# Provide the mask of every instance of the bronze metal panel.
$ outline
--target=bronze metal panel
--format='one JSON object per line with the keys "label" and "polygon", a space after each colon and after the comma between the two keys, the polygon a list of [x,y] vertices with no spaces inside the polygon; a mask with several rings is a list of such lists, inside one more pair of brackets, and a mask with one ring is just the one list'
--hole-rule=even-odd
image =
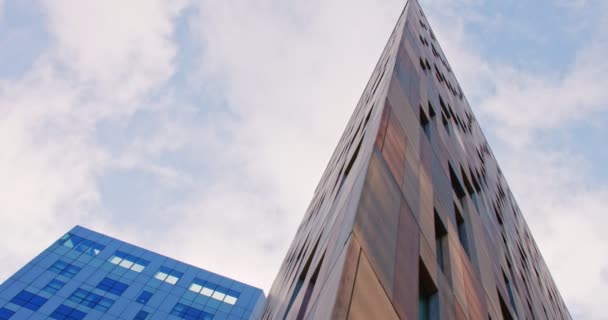
{"label": "bronze metal panel", "polygon": [[405,135],[401,126],[396,118],[394,113],[391,110],[388,122],[385,139],[382,150],[382,154],[398,186],[401,186],[403,181],[403,174],[405,159],[405,150],[406,146]]}
{"label": "bronze metal panel", "polygon": [[369,166],[366,184],[364,188],[355,223],[354,231],[369,259],[382,284],[390,296],[392,292],[392,286],[394,279],[394,268],[397,239],[399,212],[401,194],[382,158],[375,151]]}
{"label": "bronze metal panel", "polygon": [[348,319],[357,320],[383,319],[390,320],[398,320],[399,318],[395,310],[392,305],[388,295],[385,291],[364,252],[360,257],[359,262],[359,266],[357,271],[354,290],[349,312]]}
{"label": "bronze metal panel", "polygon": [[418,288],[418,273],[420,248],[419,239],[419,230],[415,218],[406,202],[402,201],[401,205],[399,221],[399,233],[395,271],[394,295],[393,302],[399,315],[402,320],[412,320],[416,319],[416,313],[418,298],[418,291],[413,289]]}

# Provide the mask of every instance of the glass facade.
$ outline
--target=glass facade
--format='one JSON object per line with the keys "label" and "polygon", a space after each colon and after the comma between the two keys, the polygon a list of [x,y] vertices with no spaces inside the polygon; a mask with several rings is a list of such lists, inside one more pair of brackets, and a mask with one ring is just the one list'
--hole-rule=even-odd
{"label": "glass facade", "polygon": [[266,301],[262,290],[222,276],[183,263],[78,226],[76,226],[6,281],[0,287],[0,320],[35,319],[79,320],[84,319],[113,319],[136,320],[169,319],[203,320],[212,319],[258,319]]}

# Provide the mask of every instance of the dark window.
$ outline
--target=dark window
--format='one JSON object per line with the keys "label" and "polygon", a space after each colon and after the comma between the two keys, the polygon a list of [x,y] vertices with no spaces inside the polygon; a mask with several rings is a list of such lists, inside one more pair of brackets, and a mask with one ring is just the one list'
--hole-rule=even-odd
{"label": "dark window", "polygon": [[447,230],[443,224],[437,212],[435,210],[434,215],[435,234],[436,240],[436,248],[437,262],[441,270],[445,272],[445,259],[447,255]]}
{"label": "dark window", "polygon": [[7,309],[3,307],[4,308],[0,308],[0,320],[6,320],[10,319],[15,312],[11,310]]}
{"label": "dark window", "polygon": [[145,320],[149,314],[148,312],[142,310],[138,312],[133,319],[134,320]]}
{"label": "dark window", "polygon": [[498,293],[502,316],[504,320],[513,320],[513,318],[503,298],[500,294],[500,292]]}
{"label": "dark window", "polygon": [[418,320],[439,320],[439,305],[437,289],[430,275],[423,262],[419,260],[419,289],[418,312]]}
{"label": "dark window", "polygon": [[311,295],[315,287],[319,272],[324,260],[324,254],[323,254],[311,278],[307,287],[301,307],[298,313],[298,315],[296,319],[303,319],[309,303],[310,301]]}
{"label": "dark window", "polygon": [[170,314],[177,316],[183,319],[190,320],[211,320],[214,316],[211,314],[195,308],[194,307],[190,307],[180,303],[177,303],[172,310]]}
{"label": "dark window", "polygon": [[503,277],[509,298],[510,303],[513,310],[516,310],[516,308],[513,293],[512,289],[511,284],[508,278],[504,272],[503,270]]}
{"label": "dark window", "polygon": [[425,113],[422,107],[420,107],[420,122],[423,130],[427,138],[430,140],[430,122]]}
{"label": "dark window", "polygon": [[450,128],[450,124],[448,120],[447,119],[446,115],[442,112],[442,122],[448,135],[452,136],[451,135]]}
{"label": "dark window", "polygon": [[143,304],[146,304],[152,296],[153,294],[150,292],[146,291],[142,291],[136,300],[136,302]]}
{"label": "dark window", "polygon": [[42,290],[52,294],[54,294],[62,288],[65,284],[65,283],[59,280],[55,279],[54,279],[50,281]]}
{"label": "dark window", "polygon": [[124,283],[106,277],[102,280],[99,283],[96,287],[102,290],[118,296],[122,295],[124,292],[128,287],[128,285]]}
{"label": "dark window", "polygon": [[60,320],[79,320],[83,319],[86,315],[87,314],[79,310],[69,307],[65,305],[61,305],[49,316],[53,319]]}
{"label": "dark window", "polygon": [[36,311],[45,303],[49,300],[45,298],[32,293],[25,290],[23,290],[13,298],[10,302],[31,310]]}
{"label": "dark window", "polygon": [[291,308],[303,285],[314,256],[315,256],[318,245],[320,239],[318,238],[308,259],[304,267],[299,276],[296,280],[295,287],[290,298],[285,315],[285,316],[289,314]]}
{"label": "dark window", "polygon": [[457,225],[458,237],[468,257],[471,259],[470,254],[468,243],[468,240],[466,232],[466,226],[465,221],[456,204],[454,204],[455,213]]}
{"label": "dark window", "polygon": [[81,269],[62,260],[58,260],[52,265],[48,268],[48,270],[59,274],[66,277],[71,278],[78,273]]}
{"label": "dark window", "polygon": [[82,289],[78,289],[67,299],[79,304],[102,312],[106,312],[110,308],[114,302],[113,300],[106,298],[92,292]]}

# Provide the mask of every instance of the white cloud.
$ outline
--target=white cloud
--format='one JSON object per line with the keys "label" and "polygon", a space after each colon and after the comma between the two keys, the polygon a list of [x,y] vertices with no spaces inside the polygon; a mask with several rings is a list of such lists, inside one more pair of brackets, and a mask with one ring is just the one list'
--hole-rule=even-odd
{"label": "white cloud", "polygon": [[[208,119],[198,123],[192,106],[177,103],[170,93],[155,96],[175,72],[176,45],[174,37],[175,22],[186,2],[139,1],[135,2],[44,1],[53,43],[31,70],[16,82],[0,82],[0,143],[4,149],[0,157],[0,180],[12,182],[0,185],[0,193],[6,201],[0,202],[0,258],[6,262],[0,273],[5,276],[77,221],[143,246],[268,289],[321,174],[377,60],[402,7],[402,1],[341,0],[313,1],[206,1],[198,4],[199,14],[190,20],[203,50],[199,70],[185,70],[194,89],[216,94],[200,104],[229,104],[227,113],[212,111]],[[540,148],[534,134],[538,128],[559,128],[574,117],[581,122],[608,105],[605,91],[607,66],[602,60],[606,43],[598,32],[593,43],[582,48],[566,74],[538,75],[485,61],[465,28],[466,21],[487,19],[475,10],[482,1],[435,1],[423,3],[435,32],[467,94],[482,102],[473,106],[483,124],[489,123],[504,145],[496,150],[506,175],[568,303],[584,310],[591,319],[608,318],[602,307],[608,282],[601,280],[608,264],[604,256],[606,237],[601,231],[607,187],[586,185],[586,159]],[[132,231],[136,222],[113,223],[107,219],[96,182],[107,168],[143,170],[161,177],[162,183],[188,185],[185,199],[140,215],[157,221],[165,230]],[[109,151],[95,140],[95,126],[103,121],[126,123],[141,108],[152,108],[161,118],[155,132],[128,137],[123,150]],[[158,156],[186,149],[191,161],[204,163],[208,172],[196,173],[155,160]],[[571,235],[598,246],[579,250]],[[30,240],[18,248],[10,247],[24,233]],[[565,253],[574,257],[563,262]],[[513,143],[514,130],[520,133]]]}
{"label": "white cloud", "polygon": [[4,196],[0,206],[0,249],[3,266],[0,273],[3,279],[75,224],[102,225],[104,217],[99,215],[102,205],[96,183],[98,177],[112,162],[103,146],[96,143],[95,126],[101,121],[111,119],[118,122],[144,106],[145,95],[166,81],[172,74],[175,45],[172,41],[172,22],[179,10],[177,4],[147,1],[136,3],[108,2],[50,1],[45,3],[47,23],[54,41],[26,73],[16,80],[0,82],[0,143],[3,147],[0,163],[0,193]]}
{"label": "white cloud", "polygon": [[[44,1],[50,30],[57,45],[55,55],[67,70],[73,71],[76,79],[99,95],[111,95],[113,99],[126,103],[160,84],[173,74],[174,69],[172,60],[175,56],[176,48],[172,38],[173,32],[173,20],[185,4],[184,1],[85,1],[63,0],[63,1]],[[126,108],[126,106],[118,106],[115,108]]]}

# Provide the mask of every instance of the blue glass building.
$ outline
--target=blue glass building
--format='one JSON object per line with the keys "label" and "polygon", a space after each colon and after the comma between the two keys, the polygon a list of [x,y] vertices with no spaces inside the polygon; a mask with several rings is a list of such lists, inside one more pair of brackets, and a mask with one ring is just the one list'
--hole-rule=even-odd
{"label": "blue glass building", "polygon": [[77,226],[35,258],[0,286],[0,320],[35,319],[79,320],[84,319],[122,319],[126,320],[183,319],[191,320],[204,319],[258,319],[266,298],[261,290],[231,279],[186,264],[81,227]]}

